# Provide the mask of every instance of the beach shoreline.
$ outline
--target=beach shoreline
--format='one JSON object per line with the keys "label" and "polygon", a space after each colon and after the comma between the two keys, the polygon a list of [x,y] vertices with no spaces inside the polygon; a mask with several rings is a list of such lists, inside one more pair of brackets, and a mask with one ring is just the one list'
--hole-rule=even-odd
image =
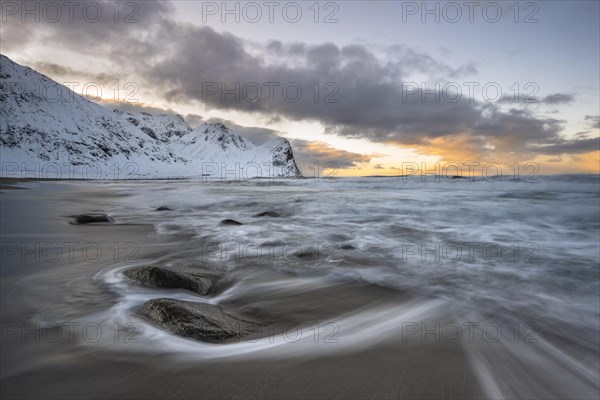
{"label": "beach shoreline", "polygon": [[[269,232],[305,222],[279,206],[282,217],[251,217],[266,206],[253,201],[267,190],[274,196],[288,196],[288,190],[299,191],[298,199],[311,204],[310,191],[284,186],[274,188],[188,183],[188,190],[198,191],[199,197],[178,195],[182,188],[177,182],[136,183],[134,188],[123,182],[97,185],[92,182],[14,182],[20,190],[0,190],[2,225],[2,356],[0,372],[2,398],[329,398],[492,398],[507,393],[530,393],[530,398],[560,398],[571,389],[555,376],[578,380],[579,395],[597,391],[593,377],[595,366],[574,335],[568,344],[561,335],[549,342],[552,332],[504,331],[504,336],[495,341],[493,328],[511,326],[500,313],[464,307],[465,303],[429,293],[429,287],[396,288],[407,275],[398,275],[399,282],[363,279],[352,264],[373,262],[365,257],[379,253],[364,253],[346,244],[347,235],[339,232],[325,236],[337,243],[336,252],[323,252],[321,260],[305,256],[305,251],[270,261],[248,257],[239,259],[224,250],[215,261],[201,252],[205,244],[218,239],[232,244],[232,236],[267,227]],[[161,297],[210,302],[234,316],[265,324],[259,336],[225,344],[211,344],[180,337],[135,313],[146,300]],[[123,269],[146,265],[173,266],[180,262],[216,269],[229,280],[214,293],[203,296],[184,290],[145,287],[122,276]],[[108,214],[114,222],[73,225],[74,214]],[[227,196],[213,209],[201,203],[210,200],[210,189]],[[244,222],[238,227],[217,224],[227,214]],[[539,357],[549,370],[534,370],[529,357]],[[248,193],[234,198],[223,187]],[[180,224],[192,218],[199,231]],[[554,359],[559,351],[567,351],[563,359]],[[415,230],[403,229],[400,234],[416,234]],[[457,328],[462,337],[454,341]],[[137,195],[140,188],[150,193]],[[514,368],[515,377],[505,367]]]}

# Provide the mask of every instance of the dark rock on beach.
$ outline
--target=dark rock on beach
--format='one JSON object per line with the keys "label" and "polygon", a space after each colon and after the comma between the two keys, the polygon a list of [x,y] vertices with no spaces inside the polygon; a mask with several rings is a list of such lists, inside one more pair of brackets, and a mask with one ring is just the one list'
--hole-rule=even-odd
{"label": "dark rock on beach", "polygon": [[155,212],[156,211],[172,211],[172,209],[168,207],[163,206],[156,208]]}
{"label": "dark rock on beach", "polygon": [[235,220],[231,219],[225,219],[220,222],[221,225],[235,226],[239,225],[243,225],[243,224]]}
{"label": "dark rock on beach", "polygon": [[266,212],[259,213],[254,215],[254,217],[271,217],[275,218],[280,217],[280,214],[276,212],[272,211],[264,211]]}
{"label": "dark rock on beach", "polygon": [[202,295],[207,295],[212,291],[214,283],[222,277],[219,272],[195,267],[190,267],[171,269],[155,266],[143,266],[126,270],[124,274],[126,277],[144,285],[156,288],[183,289],[192,291]]}
{"label": "dark rock on beach", "polygon": [[242,320],[225,313],[220,307],[215,305],[163,298],[149,300],[138,310],[138,314],[178,335],[210,343],[221,343],[243,338],[248,336],[260,326],[256,324]]}
{"label": "dark rock on beach", "polygon": [[71,222],[72,224],[77,225],[96,223],[109,223],[113,222],[112,218],[111,218],[105,214],[83,214],[81,215],[76,215],[72,217],[74,218]]}

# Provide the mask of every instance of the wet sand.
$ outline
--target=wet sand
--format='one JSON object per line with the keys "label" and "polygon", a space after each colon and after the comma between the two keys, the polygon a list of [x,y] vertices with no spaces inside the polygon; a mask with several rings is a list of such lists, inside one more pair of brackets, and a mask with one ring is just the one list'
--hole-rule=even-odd
{"label": "wet sand", "polygon": [[31,370],[3,379],[2,398],[115,398],[182,398],[358,398],[482,398],[473,377],[467,372],[464,356],[456,346],[441,345],[434,348],[399,346],[388,346],[353,355],[306,360],[250,362],[222,362],[182,363],[167,358],[151,356],[127,356],[115,354],[81,354],[59,357]]}

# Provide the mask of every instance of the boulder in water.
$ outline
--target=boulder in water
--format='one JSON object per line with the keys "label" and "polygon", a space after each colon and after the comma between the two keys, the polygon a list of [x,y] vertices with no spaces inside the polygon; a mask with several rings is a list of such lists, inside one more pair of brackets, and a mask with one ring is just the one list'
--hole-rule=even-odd
{"label": "boulder in water", "polygon": [[138,312],[138,314],[178,335],[210,343],[221,343],[234,340],[240,340],[251,335],[259,326],[253,323],[236,318],[226,313],[218,306],[210,304],[194,302],[165,298],[151,299],[142,305]]}
{"label": "boulder in water", "polygon": [[221,273],[201,268],[191,267],[172,269],[149,265],[128,269],[123,273],[126,277],[144,285],[155,288],[183,289],[192,291],[202,295],[206,295],[210,293],[214,283],[221,278]]}

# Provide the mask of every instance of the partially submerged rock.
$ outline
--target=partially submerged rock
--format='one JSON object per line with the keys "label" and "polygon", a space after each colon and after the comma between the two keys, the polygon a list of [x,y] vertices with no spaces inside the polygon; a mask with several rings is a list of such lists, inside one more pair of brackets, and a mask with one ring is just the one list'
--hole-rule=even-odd
{"label": "partially submerged rock", "polygon": [[206,295],[211,292],[214,283],[221,278],[220,272],[199,268],[191,267],[172,269],[149,265],[151,266],[143,266],[129,269],[124,272],[125,276],[144,285],[156,288],[183,289],[192,291],[202,295]]}
{"label": "partially submerged rock", "polygon": [[254,217],[272,217],[277,218],[275,217],[280,217],[280,214],[274,211],[264,211],[266,212],[259,213],[254,215]]}
{"label": "partially submerged rock", "polygon": [[239,225],[243,225],[243,224],[235,220],[231,219],[225,219],[220,222],[221,225],[235,226]]}
{"label": "partially submerged rock", "polygon": [[215,305],[164,298],[149,300],[138,310],[138,314],[178,335],[210,343],[221,343],[234,340],[240,340],[250,335],[260,327],[256,324],[242,320],[225,313],[220,307]]}
{"label": "partially submerged rock", "polygon": [[112,218],[105,214],[83,214],[79,215],[75,215],[71,217],[75,218],[71,222],[71,224],[78,225],[96,223],[109,223],[113,222]]}
{"label": "partially submerged rock", "polygon": [[154,211],[172,211],[172,209],[168,207],[165,206],[161,206],[155,209],[157,210]]}

